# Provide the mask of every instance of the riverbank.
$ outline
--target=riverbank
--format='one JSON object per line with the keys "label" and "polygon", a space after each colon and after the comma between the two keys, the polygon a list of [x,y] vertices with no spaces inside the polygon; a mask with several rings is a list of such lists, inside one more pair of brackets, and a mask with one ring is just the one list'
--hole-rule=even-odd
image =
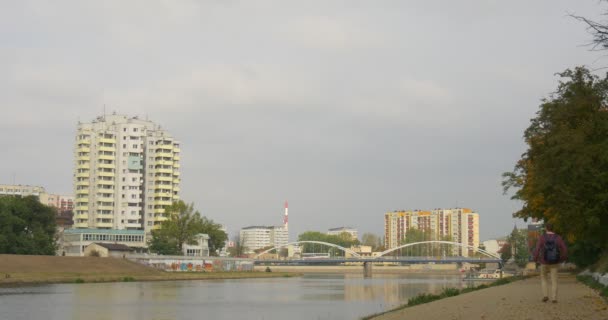
{"label": "riverbank", "polygon": [[497,319],[506,320],[511,319],[516,320],[533,319],[538,320],[573,319],[603,320],[608,319],[608,304],[596,292],[577,281],[574,275],[568,274],[559,274],[559,283],[558,303],[543,303],[539,278],[536,277],[513,282],[505,285],[493,287],[451,297],[429,303],[406,308],[391,312],[372,318],[376,320],[421,319],[481,319],[486,320]]}
{"label": "riverbank", "polygon": [[285,277],[297,276],[297,273],[274,272],[167,272],[133,262],[127,259],[111,258],[85,257],[30,256],[20,255],[0,255],[0,286],[6,286],[51,283],[71,283],[141,281],[197,280],[252,278]]}
{"label": "riverbank", "polygon": [[[438,266],[433,268],[426,265],[412,265],[410,266],[373,266],[372,270],[372,274],[401,274],[414,273],[437,274],[462,274],[454,265],[436,265]],[[363,274],[363,266],[298,266],[272,266],[271,264],[270,269],[274,272],[297,273],[352,273]],[[253,270],[260,271],[264,271],[268,266],[255,266]]]}

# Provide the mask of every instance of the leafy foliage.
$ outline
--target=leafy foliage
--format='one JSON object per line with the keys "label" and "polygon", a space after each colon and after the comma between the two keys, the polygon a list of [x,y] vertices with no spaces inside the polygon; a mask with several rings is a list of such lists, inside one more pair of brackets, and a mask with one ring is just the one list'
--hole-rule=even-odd
{"label": "leafy foliage", "polygon": [[56,251],[56,243],[55,239],[56,227],[55,216],[56,218],[56,212],[54,208],[44,205],[34,196],[29,196],[21,198],[17,197],[4,196],[0,198],[0,253],[5,254],[48,255],[54,255]]}
{"label": "leafy foliage", "polygon": [[381,238],[374,234],[370,233],[364,233],[361,238],[361,244],[364,245],[372,247],[373,252],[374,251],[379,251],[378,249],[382,247],[382,242]]}
{"label": "leafy foliage", "polygon": [[221,229],[221,225],[214,223],[213,220],[201,216],[199,212],[194,210],[194,204],[187,204],[180,200],[165,208],[165,215],[169,219],[161,223],[161,228],[152,231],[152,238],[149,245],[151,251],[159,254],[170,255],[180,255],[183,253],[182,249],[184,244],[192,245],[196,244],[196,235],[203,233],[209,235],[209,249],[211,255],[216,255],[218,250],[224,246],[227,236],[225,232]]}
{"label": "leafy foliage", "polygon": [[[341,246],[345,248],[349,248],[353,245],[361,244],[358,239],[353,239],[349,233],[345,232],[338,235],[330,235],[323,233],[315,231],[308,231],[299,235],[298,238],[299,241],[316,241],[325,242]],[[302,248],[304,253],[310,252],[314,246],[310,244],[304,244]],[[336,255],[342,255],[342,252],[336,252]]]}
{"label": "leafy foliage", "polygon": [[594,262],[602,251],[608,247],[608,232],[604,232],[608,221],[608,111],[606,104],[608,95],[608,79],[595,76],[584,67],[578,67],[573,70],[567,70],[560,74],[561,78],[557,91],[548,99],[543,101],[537,114],[523,135],[529,148],[516,164],[513,172],[503,173],[503,186],[506,193],[509,188],[517,189],[512,198],[523,201],[524,206],[513,215],[523,219],[534,218],[552,223],[556,232],[561,233],[572,246],[572,260],[581,266]]}
{"label": "leafy foliage", "polygon": [[514,229],[508,238],[509,244],[509,249],[514,249],[514,253],[513,257],[516,264],[520,267],[524,267],[528,263],[530,256],[530,251],[527,244],[527,231]]}

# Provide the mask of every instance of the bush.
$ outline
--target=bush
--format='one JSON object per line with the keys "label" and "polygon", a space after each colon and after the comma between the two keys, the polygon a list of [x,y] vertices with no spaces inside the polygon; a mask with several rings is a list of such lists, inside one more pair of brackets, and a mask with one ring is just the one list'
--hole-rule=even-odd
{"label": "bush", "polygon": [[76,278],[74,282],[75,283],[85,283],[85,280],[81,278]]}
{"label": "bush", "polygon": [[460,294],[461,293],[459,289],[453,288],[445,288],[441,294],[440,295],[441,298],[456,296]]}
{"label": "bush", "polygon": [[408,300],[407,307],[426,303],[441,299],[440,295],[428,294],[423,293],[413,297]]}
{"label": "bush", "polygon": [[135,278],[128,276],[125,277],[121,280],[124,282],[131,282],[135,281]]}

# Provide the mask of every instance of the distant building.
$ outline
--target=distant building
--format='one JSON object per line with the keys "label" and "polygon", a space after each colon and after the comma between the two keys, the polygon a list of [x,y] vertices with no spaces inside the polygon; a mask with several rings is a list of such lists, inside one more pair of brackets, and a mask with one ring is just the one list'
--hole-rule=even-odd
{"label": "distant building", "polygon": [[180,185],[180,143],[159,125],[147,120],[115,114],[101,116],[88,123],[79,123],[75,139],[75,154],[74,183],[75,199],[74,228],[114,229],[121,230],[143,230],[149,233],[168,218],[163,215],[165,207],[179,199]]}
{"label": "distant building", "polygon": [[58,227],[69,228],[72,224],[72,220],[74,205],[74,197],[70,195],[60,195],[47,193],[44,187],[39,186],[19,185],[5,185],[0,185],[0,196],[5,195],[19,197],[33,196],[38,198],[38,199],[42,204],[56,208],[57,210],[56,222]]}
{"label": "distant building", "polygon": [[358,230],[350,227],[338,227],[336,228],[332,228],[328,230],[327,234],[330,235],[339,235],[343,233],[347,233],[351,235],[352,239],[354,240],[358,239]]}
{"label": "distant building", "polygon": [[240,240],[247,253],[252,253],[261,248],[274,247],[282,246],[287,244],[289,235],[287,229],[283,226],[251,226],[240,229]]}
{"label": "distant building", "polygon": [[[385,213],[385,242],[387,249],[398,247],[406,237],[407,230],[412,229],[422,230],[429,235],[430,240],[448,240],[475,248],[479,247],[479,214],[467,208],[454,208],[450,209],[437,209],[429,211],[423,211],[419,210],[407,211],[404,210]],[[460,247],[454,247],[454,253],[463,256],[470,256],[474,250]]]}
{"label": "distant building", "polygon": [[40,195],[46,194],[45,188],[40,186],[20,185],[0,184],[0,195],[5,195],[21,197],[32,196],[38,197],[40,200]]}
{"label": "distant building", "polygon": [[93,243],[109,243],[125,245],[132,248],[138,252],[145,252],[147,247],[145,240],[145,232],[142,230],[119,230],[97,229],[65,229],[60,235],[58,255],[75,256],[83,256],[86,247]]}
{"label": "distant building", "polygon": [[206,234],[199,234],[195,236],[197,244],[193,245],[183,244],[182,248],[184,256],[200,256],[209,257],[209,241],[210,237]]}

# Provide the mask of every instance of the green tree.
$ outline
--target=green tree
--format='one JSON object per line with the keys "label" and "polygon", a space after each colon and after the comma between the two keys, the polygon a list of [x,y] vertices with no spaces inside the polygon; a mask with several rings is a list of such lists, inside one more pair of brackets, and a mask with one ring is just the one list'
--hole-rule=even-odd
{"label": "green tree", "polygon": [[209,249],[211,255],[216,255],[218,249],[222,248],[227,238],[226,233],[222,230],[220,225],[205,217],[201,217],[200,213],[194,209],[194,204],[187,204],[180,200],[165,208],[165,215],[168,219],[162,222],[160,229],[152,230],[152,239],[150,240],[149,247],[151,251],[159,254],[172,255],[179,255],[183,254],[182,248],[184,244],[192,245],[196,244],[196,235],[202,233],[209,235]]}
{"label": "green tree", "polygon": [[514,229],[508,238],[510,244],[510,248],[513,252],[513,257],[516,264],[520,267],[524,267],[529,261],[530,253],[528,246],[527,237],[527,231]]}
{"label": "green tree", "polygon": [[5,254],[46,255],[55,255],[56,251],[56,242],[55,238],[56,228],[56,212],[54,208],[41,204],[37,198],[32,196],[23,197],[23,198],[8,196],[0,196],[0,253]]}
{"label": "green tree", "polygon": [[[329,243],[341,246],[345,248],[350,248],[351,246],[360,244],[359,239],[353,239],[349,233],[345,232],[339,235],[330,235],[323,233],[315,231],[306,231],[298,236],[298,241],[317,241]],[[305,244],[301,247],[304,253],[312,252],[314,247],[316,251],[319,245]],[[341,251],[335,253],[338,255],[344,255]],[[324,249],[329,250],[329,247]]]}
{"label": "green tree", "polygon": [[606,105],[608,94],[608,78],[599,78],[582,66],[559,74],[562,79],[555,93],[541,104],[536,116],[524,133],[524,138],[529,147],[516,164],[513,172],[503,173],[503,186],[506,193],[511,187],[516,190],[512,198],[523,201],[523,207],[513,215],[524,219],[533,218],[553,223],[555,231],[563,235],[571,245],[571,257],[580,267],[594,262],[608,246],[608,233],[604,230],[608,222],[608,153],[608,110]]}
{"label": "green tree", "polygon": [[512,256],[512,249],[510,243],[507,242],[499,249],[498,253],[499,253],[502,260],[503,261],[505,262],[509,260]]}
{"label": "green tree", "polygon": [[248,248],[243,245],[243,241],[240,237],[240,235],[233,236],[233,240],[234,246],[228,248],[228,254],[232,257],[238,257],[244,255]]}
{"label": "green tree", "polygon": [[364,245],[372,247],[372,250],[376,250],[382,246],[381,238],[374,234],[370,233],[364,233],[361,238],[361,244]]}

